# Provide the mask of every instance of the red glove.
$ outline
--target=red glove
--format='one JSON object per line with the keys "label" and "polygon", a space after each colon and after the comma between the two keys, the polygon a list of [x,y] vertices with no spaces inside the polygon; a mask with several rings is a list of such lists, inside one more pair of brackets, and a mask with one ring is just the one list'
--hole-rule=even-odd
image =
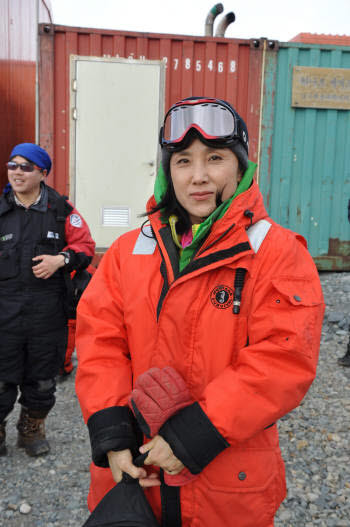
{"label": "red glove", "polygon": [[[179,373],[171,367],[166,367],[162,369],[156,368],[152,368],[138,377],[133,390],[129,399],[129,405],[133,412],[143,433],[150,438],[156,435],[161,427],[170,417],[183,408],[189,405],[193,402],[187,387],[183,379]],[[172,486],[180,486],[190,482],[195,476],[185,467],[179,474],[175,475],[164,473],[164,480],[167,485]]]}
{"label": "red glove", "polygon": [[183,408],[193,403],[193,402],[185,382],[179,373],[171,367],[166,367],[162,369],[156,368],[152,368],[138,377],[133,390],[129,398],[129,405],[133,412],[143,433],[149,438],[154,437],[158,432],[161,427],[170,417]]}

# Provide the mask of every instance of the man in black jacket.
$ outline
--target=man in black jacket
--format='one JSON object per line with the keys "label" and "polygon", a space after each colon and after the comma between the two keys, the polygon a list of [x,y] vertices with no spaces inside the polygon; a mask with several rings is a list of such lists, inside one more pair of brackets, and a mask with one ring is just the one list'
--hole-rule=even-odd
{"label": "man in black jacket", "polygon": [[28,455],[37,456],[49,453],[49,444],[45,436],[44,420],[55,403],[55,377],[63,363],[67,336],[67,315],[65,306],[66,288],[65,274],[75,270],[87,268],[92,259],[95,245],[86,222],[68,201],[45,183],[45,178],[51,169],[51,159],[45,150],[35,144],[23,143],[14,147],[7,164],[9,182],[0,198],[0,329],[1,333],[0,348],[0,455],[5,455],[7,451],[5,440],[5,419],[13,409],[19,387],[21,411],[18,423],[18,446],[25,448]]}

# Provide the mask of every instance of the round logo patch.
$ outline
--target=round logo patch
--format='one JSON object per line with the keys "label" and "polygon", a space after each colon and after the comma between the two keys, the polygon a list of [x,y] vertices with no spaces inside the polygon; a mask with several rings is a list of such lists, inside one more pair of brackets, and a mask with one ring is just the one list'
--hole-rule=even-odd
{"label": "round logo patch", "polygon": [[81,217],[77,214],[72,214],[70,217],[70,221],[71,225],[78,228],[82,227],[82,221]]}
{"label": "round logo patch", "polygon": [[221,309],[226,309],[232,305],[233,301],[233,294],[234,296],[233,290],[228,286],[224,285],[220,285],[215,287],[211,293],[210,298],[212,303],[216,308]]}

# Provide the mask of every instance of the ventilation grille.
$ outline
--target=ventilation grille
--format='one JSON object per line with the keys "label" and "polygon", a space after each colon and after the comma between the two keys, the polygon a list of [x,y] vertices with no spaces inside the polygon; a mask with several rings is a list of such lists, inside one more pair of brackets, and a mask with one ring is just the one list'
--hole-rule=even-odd
{"label": "ventilation grille", "polygon": [[128,227],[130,223],[129,224],[130,216],[130,209],[127,207],[103,207],[102,210],[102,226],[121,227]]}

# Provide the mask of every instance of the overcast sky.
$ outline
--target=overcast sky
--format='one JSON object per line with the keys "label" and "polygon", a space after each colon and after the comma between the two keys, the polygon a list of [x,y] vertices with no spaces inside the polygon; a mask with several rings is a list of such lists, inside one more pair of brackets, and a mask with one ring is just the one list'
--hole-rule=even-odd
{"label": "overcast sky", "polygon": [[[204,35],[205,20],[209,10],[217,3],[210,0],[70,0],[50,0],[52,8],[54,23],[63,25],[147,32],[192,35]],[[287,41],[300,32],[323,33],[327,34],[350,35],[350,0],[236,0],[232,1],[223,0],[224,14],[233,11],[236,17],[235,22],[228,27],[225,36],[232,38],[256,38],[263,37],[283,41]],[[218,15],[214,28],[214,33],[222,15]]]}

